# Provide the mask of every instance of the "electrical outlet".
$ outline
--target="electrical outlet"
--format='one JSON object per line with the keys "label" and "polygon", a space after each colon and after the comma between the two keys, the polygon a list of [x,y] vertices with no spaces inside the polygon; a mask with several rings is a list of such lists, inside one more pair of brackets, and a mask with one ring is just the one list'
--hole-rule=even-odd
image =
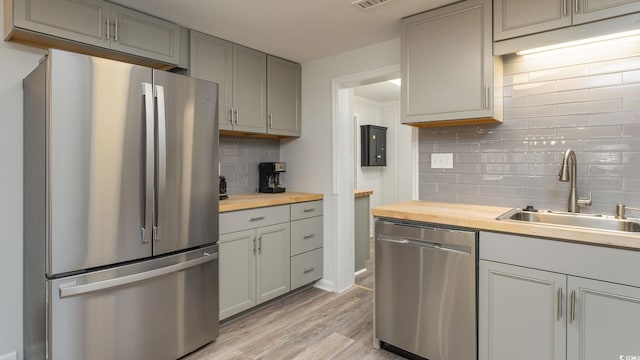
{"label": "electrical outlet", "polygon": [[0,356],[0,360],[17,360],[17,352],[14,352],[10,353]]}
{"label": "electrical outlet", "polygon": [[432,153],[431,156],[431,168],[450,169],[454,168],[453,167],[453,154],[451,153]]}

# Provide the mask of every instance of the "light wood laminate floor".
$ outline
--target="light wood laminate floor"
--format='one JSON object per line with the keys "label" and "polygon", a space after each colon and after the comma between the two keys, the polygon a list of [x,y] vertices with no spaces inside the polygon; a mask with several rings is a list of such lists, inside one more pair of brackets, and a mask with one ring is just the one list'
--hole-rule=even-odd
{"label": "light wood laminate floor", "polygon": [[353,287],[342,293],[333,293],[314,288],[309,288],[273,303],[255,312],[221,325],[219,339],[184,359],[190,360],[247,359],[403,359],[385,350],[377,350],[372,347],[373,292],[359,287]]}

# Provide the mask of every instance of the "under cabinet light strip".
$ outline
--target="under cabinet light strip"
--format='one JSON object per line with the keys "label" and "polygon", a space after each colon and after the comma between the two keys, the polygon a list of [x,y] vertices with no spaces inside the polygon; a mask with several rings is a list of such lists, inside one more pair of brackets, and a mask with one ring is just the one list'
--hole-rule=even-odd
{"label": "under cabinet light strip", "polygon": [[626,37],[640,34],[640,29],[631,31],[612,34],[579,40],[562,43],[546,46],[530,49],[518,51],[515,53],[518,55],[524,55],[536,53],[546,51],[569,47],[574,46],[581,45],[603,41]]}

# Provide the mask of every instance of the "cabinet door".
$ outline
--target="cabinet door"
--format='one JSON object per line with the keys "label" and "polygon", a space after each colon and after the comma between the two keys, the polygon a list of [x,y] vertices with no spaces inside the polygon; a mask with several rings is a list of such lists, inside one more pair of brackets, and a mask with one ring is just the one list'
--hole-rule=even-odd
{"label": "cabinet door", "polygon": [[295,63],[271,56],[267,56],[267,102],[268,122],[267,133],[279,135],[292,136],[300,136],[300,65]]}
{"label": "cabinet door", "polygon": [[284,223],[257,229],[257,301],[258,304],[269,300],[288,292],[290,288],[290,227],[289,223]]}
{"label": "cabinet door", "polygon": [[219,284],[220,318],[221,320],[250,308],[256,304],[256,278],[255,258],[256,252],[256,234],[255,230],[248,230],[221,235],[219,242]]}
{"label": "cabinet door", "polygon": [[[618,359],[640,355],[640,288],[575,277],[569,277],[569,289],[573,294],[575,290],[575,316],[569,320],[567,336],[567,360],[585,360]],[[573,303],[570,297],[569,307],[570,311]]]}
{"label": "cabinet door", "polygon": [[114,25],[114,31],[112,38],[111,49],[172,64],[178,64],[180,61],[180,48],[179,44],[180,34],[180,28],[178,25],[126,8],[115,5],[111,5],[111,20]]}
{"label": "cabinet door", "polygon": [[571,25],[571,4],[573,0],[496,0],[494,3],[494,40],[501,40],[554,29]]}
{"label": "cabinet door", "polygon": [[232,63],[233,57],[232,52],[233,46],[231,42],[192,30],[191,29],[190,42],[190,76],[218,83],[218,118],[220,130],[231,130],[232,86]]}
{"label": "cabinet door", "polygon": [[573,19],[573,24],[579,24],[598,20],[627,14],[640,11],[640,1],[634,0],[572,0],[577,2]]}
{"label": "cabinet door", "polygon": [[266,54],[258,51],[237,45],[233,45],[233,103],[234,113],[234,130],[243,132],[262,133],[266,133]]}
{"label": "cabinet door", "polygon": [[566,292],[566,275],[481,260],[479,278],[479,360],[543,359],[558,360],[565,358],[566,344],[566,311],[563,305]]}
{"label": "cabinet door", "polygon": [[402,119],[403,123],[410,123],[489,118],[493,116],[493,90],[492,16],[490,0],[469,0],[411,17],[403,21],[402,46],[402,72],[401,103]]}
{"label": "cabinet door", "polygon": [[107,38],[107,24],[109,13],[109,3],[99,0],[14,0],[14,26],[21,28],[58,37],[105,48],[109,48],[111,42]]}

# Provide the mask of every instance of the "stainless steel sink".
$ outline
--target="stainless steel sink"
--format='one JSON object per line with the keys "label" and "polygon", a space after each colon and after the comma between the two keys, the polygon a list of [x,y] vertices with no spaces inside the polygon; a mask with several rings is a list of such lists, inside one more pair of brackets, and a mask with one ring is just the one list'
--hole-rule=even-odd
{"label": "stainless steel sink", "polygon": [[629,232],[640,232],[640,221],[625,219],[620,219],[610,216],[595,214],[589,214],[558,212],[546,210],[531,211],[515,208],[497,217],[498,220],[514,221],[545,224],[567,226],[601,230]]}

